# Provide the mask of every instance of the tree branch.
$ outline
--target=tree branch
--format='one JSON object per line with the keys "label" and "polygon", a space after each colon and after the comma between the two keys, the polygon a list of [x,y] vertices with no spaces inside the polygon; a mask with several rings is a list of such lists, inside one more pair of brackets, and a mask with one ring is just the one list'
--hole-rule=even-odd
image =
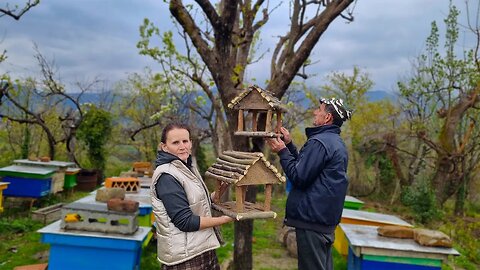
{"label": "tree branch", "polygon": [[200,30],[196,24],[193,19],[180,0],[171,0],[169,7],[171,13],[182,26],[185,31],[189,36],[204,62],[212,68],[216,58],[215,55],[215,51],[211,50],[207,42],[202,38]]}
{"label": "tree branch", "polygon": [[40,3],[40,0],[33,0],[29,0],[21,10],[17,12],[17,8],[11,9],[9,7],[8,3],[7,3],[5,8],[0,8],[0,17],[5,16],[9,16],[16,20],[18,20],[27,12],[32,8]]}

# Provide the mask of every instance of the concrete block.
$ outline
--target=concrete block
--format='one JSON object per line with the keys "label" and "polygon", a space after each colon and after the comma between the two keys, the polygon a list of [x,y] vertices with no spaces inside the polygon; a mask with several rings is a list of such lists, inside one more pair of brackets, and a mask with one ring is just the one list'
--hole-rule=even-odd
{"label": "concrete block", "polygon": [[61,228],[67,230],[73,230],[88,231],[108,233],[133,234],[138,230],[138,211],[134,212],[123,212],[108,210],[107,205],[105,204],[92,204],[75,202],[62,207],[62,219],[60,225]]}

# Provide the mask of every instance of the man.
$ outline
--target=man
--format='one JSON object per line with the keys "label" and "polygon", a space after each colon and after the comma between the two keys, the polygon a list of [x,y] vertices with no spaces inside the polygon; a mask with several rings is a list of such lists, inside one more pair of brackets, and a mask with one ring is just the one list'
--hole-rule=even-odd
{"label": "man", "polygon": [[342,123],[351,118],[351,111],[345,109],[342,99],[320,99],[320,105],[314,112],[313,127],[306,128],[307,141],[298,153],[289,133],[286,129],[282,127],[283,140],[279,138],[267,139],[267,143],[274,152],[278,153],[281,165],[287,177],[293,185],[287,200],[285,224],[296,229],[298,256],[298,270],[313,269],[333,269],[333,263],[331,253],[331,249],[334,239],[334,231],[341,218],[345,198],[348,185],[347,173],[348,157],[346,146],[340,136]]}

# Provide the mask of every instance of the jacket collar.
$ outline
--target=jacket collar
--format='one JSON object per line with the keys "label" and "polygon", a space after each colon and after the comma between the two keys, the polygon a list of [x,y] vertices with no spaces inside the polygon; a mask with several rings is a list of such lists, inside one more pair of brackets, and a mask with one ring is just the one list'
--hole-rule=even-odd
{"label": "jacket collar", "polygon": [[309,138],[314,135],[322,133],[331,133],[340,134],[341,130],[339,129],[341,128],[336,125],[326,125],[322,126],[312,127],[307,127],[305,130],[305,132],[307,136],[307,138]]}
{"label": "jacket collar", "polygon": [[160,150],[157,152],[156,167],[157,167],[164,164],[169,163],[175,160],[179,160],[180,161],[190,169],[191,169],[192,165],[192,161],[191,154],[188,158],[186,163],[182,160],[181,160],[176,156],[166,152]]}

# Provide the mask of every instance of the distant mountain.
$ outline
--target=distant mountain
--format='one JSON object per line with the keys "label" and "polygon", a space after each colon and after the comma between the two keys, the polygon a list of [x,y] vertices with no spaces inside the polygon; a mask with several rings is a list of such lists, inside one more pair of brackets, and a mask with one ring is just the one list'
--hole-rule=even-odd
{"label": "distant mountain", "polygon": [[366,94],[367,100],[371,102],[374,102],[382,100],[387,100],[394,101],[396,98],[395,94],[392,94],[394,93],[379,90],[376,90],[372,91],[368,91]]}

